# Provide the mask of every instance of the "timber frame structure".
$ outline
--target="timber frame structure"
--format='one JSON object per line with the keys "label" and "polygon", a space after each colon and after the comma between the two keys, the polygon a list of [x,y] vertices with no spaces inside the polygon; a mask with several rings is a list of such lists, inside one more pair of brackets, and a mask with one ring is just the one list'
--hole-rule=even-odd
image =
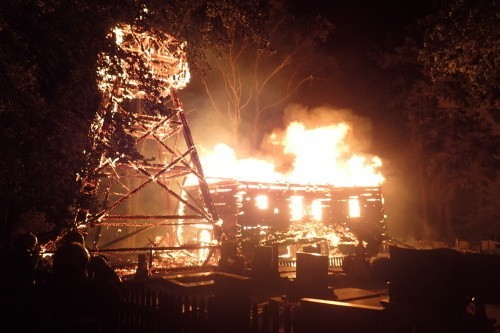
{"label": "timber frame structure", "polygon": [[[134,66],[122,61],[122,71],[115,75],[106,70],[106,62],[111,57],[105,56],[101,67],[99,87],[103,93],[103,101],[91,129],[92,149],[87,154],[99,154],[97,166],[79,178],[81,193],[98,201],[98,210],[79,207],[75,218],[78,228],[85,228],[87,246],[92,250],[104,252],[123,249],[140,251],[149,248],[176,250],[207,248],[216,248],[208,241],[202,244],[191,238],[179,239],[179,230],[192,226],[197,230],[206,230],[213,235],[219,218],[213,203],[187,119],[178,95],[178,90],[184,87],[189,79],[189,71],[184,50],[185,45],[166,34],[150,34],[138,31],[127,25],[120,25],[112,32],[120,49],[136,57],[140,57],[154,79],[161,84],[161,96],[151,98],[142,90],[134,73]],[[190,198],[183,188],[187,178],[196,184],[201,200]],[[138,242],[139,234],[145,236]],[[169,240],[161,241],[168,234]],[[201,261],[206,263],[208,257]]]}

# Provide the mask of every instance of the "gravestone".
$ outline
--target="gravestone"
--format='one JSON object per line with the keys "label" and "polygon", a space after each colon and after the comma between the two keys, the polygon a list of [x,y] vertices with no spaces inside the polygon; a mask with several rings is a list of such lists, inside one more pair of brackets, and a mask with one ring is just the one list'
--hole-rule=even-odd
{"label": "gravestone", "polygon": [[321,298],[331,299],[333,295],[332,294],[328,287],[328,256],[313,253],[297,252],[297,259],[295,289],[296,297],[300,298],[304,297]]}

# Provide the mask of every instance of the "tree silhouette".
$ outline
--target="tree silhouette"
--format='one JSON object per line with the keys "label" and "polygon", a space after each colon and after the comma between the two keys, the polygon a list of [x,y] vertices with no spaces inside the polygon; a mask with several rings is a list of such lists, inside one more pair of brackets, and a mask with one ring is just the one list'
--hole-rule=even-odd
{"label": "tree silhouette", "polygon": [[[291,15],[284,1],[270,1],[268,9],[259,16],[258,26],[263,30],[243,37],[237,32],[244,28],[240,25],[246,21],[238,19],[239,13],[234,13],[235,18],[228,24],[223,24],[220,33],[227,41],[214,46],[209,52],[209,61],[212,70],[203,79],[203,85],[213,111],[219,119],[226,123],[232,134],[233,144],[237,145],[242,141],[249,140],[252,147],[257,148],[263,131],[271,129],[266,123],[266,114],[280,114],[279,109],[306,83],[315,79],[320,80],[319,66],[313,66],[311,59],[317,45],[325,41],[332,29],[332,24],[324,18],[298,18]],[[265,35],[269,39],[262,39]]]}
{"label": "tree silhouette", "polygon": [[424,232],[429,237],[465,237],[469,239],[491,237],[499,234],[498,209],[494,207],[498,194],[498,178],[496,166],[498,162],[498,121],[494,116],[498,111],[498,37],[498,6],[493,0],[479,3],[454,1],[446,4],[436,3],[435,14],[427,16],[409,31],[405,43],[394,52],[381,59],[385,60],[385,68],[402,80],[395,80],[393,87],[397,87],[396,100],[400,101],[399,107],[404,113],[412,157],[413,173],[419,191]]}

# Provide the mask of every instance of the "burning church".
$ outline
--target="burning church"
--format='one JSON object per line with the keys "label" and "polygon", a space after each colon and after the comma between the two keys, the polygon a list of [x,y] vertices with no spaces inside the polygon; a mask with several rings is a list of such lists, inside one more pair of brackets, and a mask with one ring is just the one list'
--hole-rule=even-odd
{"label": "burning church", "polygon": [[234,180],[223,180],[210,184],[210,192],[219,215],[223,222],[223,230],[227,233],[229,238],[240,237],[257,237],[266,243],[281,242],[298,245],[323,243],[340,253],[348,254],[360,242],[365,244],[368,256],[375,255],[387,233],[383,209],[383,199],[380,187],[337,187],[330,185],[310,185],[283,183],[265,183],[246,181],[239,181]]}
{"label": "burning church", "polygon": [[[231,148],[223,144],[216,145],[211,153],[201,156],[211,196],[221,221],[222,231],[228,239],[238,239],[238,243],[253,237],[254,243],[282,245],[280,251],[285,257],[296,250],[302,250],[304,246],[323,246],[322,253],[330,255],[349,255],[361,242],[369,256],[376,255],[387,234],[384,209],[384,201],[381,185],[383,178],[376,170],[381,162],[375,157],[371,159],[348,152],[349,148],[345,142],[349,127],[344,123],[308,129],[300,122],[292,122],[284,133],[271,135],[274,145],[289,153],[290,168],[285,172],[278,172],[275,166],[278,154],[266,160],[257,158],[239,159]],[[338,148],[346,151],[341,155],[348,158],[343,161],[337,156]],[[184,189],[192,197],[189,185],[193,179],[189,178]]]}

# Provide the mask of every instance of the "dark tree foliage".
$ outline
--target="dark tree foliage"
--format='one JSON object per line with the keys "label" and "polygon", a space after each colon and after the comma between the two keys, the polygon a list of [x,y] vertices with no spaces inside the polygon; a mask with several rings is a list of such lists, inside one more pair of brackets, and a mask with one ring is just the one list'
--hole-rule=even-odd
{"label": "dark tree foliage", "polygon": [[[1,241],[6,245],[12,233],[26,227],[39,234],[43,242],[72,224],[74,205],[80,193],[75,177],[92,169],[100,152],[88,156],[90,125],[102,103],[101,95],[97,88],[97,66],[100,53],[115,54],[119,52],[109,33],[117,23],[128,23],[143,29],[163,31],[189,43],[190,68],[202,73],[205,65],[204,56],[206,48],[226,41],[216,31],[223,26],[233,24],[235,20],[245,28],[238,32],[251,38],[262,39],[262,45],[267,43],[257,20],[265,8],[264,1],[221,1],[101,0],[70,1],[62,0],[11,0],[0,2],[0,130],[1,152],[0,167]],[[128,134],[124,131],[119,142],[113,142],[100,150],[110,149],[114,146],[131,146]],[[127,128],[125,119],[109,119],[110,124],[116,128]],[[154,82],[145,77],[143,86],[154,91]],[[126,150],[131,156],[137,152],[131,148]]]}
{"label": "dark tree foliage", "polygon": [[[0,133],[2,145],[2,157],[0,161],[1,213],[2,230],[7,238],[12,230],[18,228],[23,215],[29,212],[41,212],[40,221],[28,221],[32,223],[51,223],[63,227],[69,218],[69,210],[74,200],[77,188],[75,179],[77,170],[81,167],[89,123],[98,105],[99,97],[95,86],[97,53],[100,47],[98,41],[100,36],[104,36],[110,22],[99,12],[107,7],[84,1],[3,1],[0,6],[0,56],[1,60],[0,103]],[[94,22],[91,17],[100,17],[102,21]]]}
{"label": "dark tree foliage", "polygon": [[498,19],[500,12],[496,1],[471,2],[467,1],[454,1],[445,5],[434,18],[429,18],[423,22],[426,29],[423,47],[419,50],[418,61],[422,63],[428,86],[415,92],[429,94],[435,105],[433,115],[433,124],[421,131],[420,125],[410,122],[417,135],[430,137],[430,141],[426,146],[429,152],[429,158],[426,171],[429,175],[428,185],[433,196],[442,199],[437,201],[443,211],[436,218],[444,222],[444,231],[453,236],[458,234],[476,237],[491,237],[499,233],[497,202],[498,196],[498,140],[499,76],[498,67],[500,60],[499,54],[500,42],[498,33],[500,26]]}
{"label": "dark tree foliage", "polygon": [[435,14],[430,15],[408,30],[406,39],[402,45],[380,59],[386,71],[388,98],[397,105],[386,104],[398,120],[405,123],[406,133],[399,133],[407,138],[415,189],[419,194],[424,235],[443,238],[463,237],[469,239],[481,239],[498,236],[500,232],[498,213],[498,141],[499,73],[497,69],[499,64],[499,38],[498,3],[494,1],[476,2],[457,0],[450,2],[436,2]]}

